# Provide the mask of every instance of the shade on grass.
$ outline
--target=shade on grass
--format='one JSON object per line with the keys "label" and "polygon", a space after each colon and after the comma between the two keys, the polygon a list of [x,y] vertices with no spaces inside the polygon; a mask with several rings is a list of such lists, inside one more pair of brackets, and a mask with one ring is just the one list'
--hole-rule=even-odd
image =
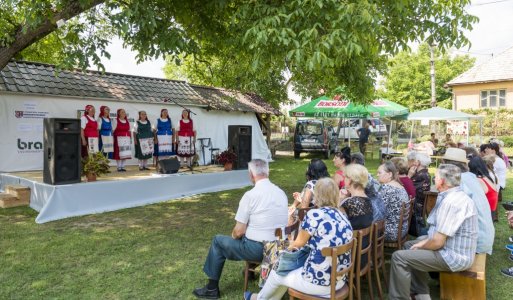
{"label": "shade on grass", "polygon": [[[34,222],[36,212],[28,208],[0,209],[0,281],[2,285],[0,299],[38,299],[45,298],[68,299],[122,299],[126,298],[147,299],[193,299],[192,290],[204,284],[206,278],[201,269],[212,238],[215,234],[229,234],[234,224],[233,218],[241,196],[247,189],[207,194],[152,205],[96,215],[66,219],[39,225]],[[501,220],[497,227],[494,255],[487,259],[487,293],[489,299],[511,299],[511,288],[513,279],[502,276],[498,269],[513,265],[508,259],[508,251],[503,247],[512,231],[507,228],[503,211],[500,211]],[[290,157],[279,157],[271,166],[271,179],[286,191],[290,201],[292,192],[300,190],[304,184],[306,167],[311,156],[296,161]],[[241,299],[243,282],[241,262],[227,262],[221,279],[221,289],[224,299]],[[513,175],[508,173],[508,187],[504,199],[513,199]],[[377,161],[371,161],[368,165],[372,173],[376,173]],[[437,299],[437,286],[432,286],[432,299]],[[331,161],[326,161],[332,175],[334,171]],[[259,290],[253,282],[249,287],[253,291]]]}

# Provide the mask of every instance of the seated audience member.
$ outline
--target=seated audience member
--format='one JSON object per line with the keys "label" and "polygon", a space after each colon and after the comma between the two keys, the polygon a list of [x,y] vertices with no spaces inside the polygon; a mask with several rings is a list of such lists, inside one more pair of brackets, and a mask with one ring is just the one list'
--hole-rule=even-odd
{"label": "seated audience member", "polygon": [[[372,175],[368,172],[368,182],[366,186],[364,191],[367,196],[371,201],[373,210],[373,222],[381,220],[385,220],[386,213],[386,209],[383,200],[379,194],[380,185],[378,181],[372,177]],[[352,163],[357,164],[364,166],[364,161],[365,163],[364,156],[360,153],[355,153],[351,155],[351,159]]]}
{"label": "seated audience member", "polygon": [[507,167],[508,168],[510,168],[512,166],[508,156],[506,154],[504,150],[504,142],[500,140],[496,139],[491,139],[489,143],[495,143],[499,145],[499,150],[500,156],[504,161]]}
{"label": "seated audience member", "polygon": [[481,146],[480,144],[479,151],[481,157],[482,155],[482,157],[486,155],[487,155],[486,150],[488,144],[482,144]]}
{"label": "seated audience member", "polygon": [[429,276],[428,272],[436,272],[443,271],[456,272],[466,270],[473,264],[477,242],[477,215],[476,208],[473,202],[459,187],[461,176],[459,168],[452,165],[442,164],[436,172],[435,179],[435,185],[439,192],[436,204],[428,219],[429,227],[428,236],[423,236],[415,240],[406,242],[404,250],[395,251],[392,256],[390,274],[389,299],[410,299],[411,294],[416,294],[415,299],[430,299],[428,286]]}
{"label": "seated audience member", "polygon": [[464,147],[463,150],[465,150],[468,159],[475,157],[480,156],[476,148],[472,147]]}
{"label": "seated audience member", "polygon": [[431,163],[430,157],[422,153],[416,153],[413,165],[409,171],[409,175],[415,187],[416,193],[414,204],[413,215],[412,222],[410,226],[410,234],[414,236],[419,236],[427,233],[427,228],[424,220],[423,213],[424,209],[425,193],[429,191],[431,187],[431,177],[428,171],[428,167]]}
{"label": "seated audience member", "polygon": [[430,141],[426,141],[415,145],[415,151],[418,152],[426,154],[430,156],[433,155],[435,147],[433,143]]}
{"label": "seated audience member", "polygon": [[343,188],[344,186],[344,170],[345,166],[351,163],[351,157],[350,148],[348,147],[343,147],[340,152],[336,152],[333,159],[333,163],[334,165],[337,169],[333,178],[339,187],[339,188]]}
{"label": "seated audience member", "polygon": [[395,166],[397,170],[399,180],[405,189],[408,194],[409,198],[411,199],[415,198],[416,194],[415,186],[414,186],[413,182],[408,176],[408,168],[407,163],[405,159],[401,157],[396,157],[391,159],[391,161]]}
{"label": "seated audience member", "polygon": [[[386,211],[385,234],[385,241],[393,241],[397,240],[400,215],[402,203],[405,203],[409,212],[410,207],[409,202],[409,197],[404,187],[399,182],[397,170],[391,161],[383,163],[378,169],[377,172],[378,181],[382,184],[379,193],[385,204]],[[407,234],[408,226],[408,219],[403,219],[403,231],[400,236],[403,237]]]}
{"label": "seated audience member", "polygon": [[369,227],[372,223],[373,219],[372,204],[370,200],[365,193],[365,188],[368,182],[368,172],[366,168],[358,164],[352,164],[346,167],[345,180],[345,190],[341,190],[341,202],[340,207],[346,214],[354,230],[357,230]]}
{"label": "seated audience member", "polygon": [[498,189],[499,189],[498,180],[498,178],[493,169],[493,166],[495,162],[495,156],[493,155],[483,155],[485,156],[481,156],[487,167],[489,176],[491,177],[497,188]]}
{"label": "seated audience member", "polygon": [[[352,227],[346,216],[337,209],[339,189],[335,182],[330,178],[324,178],[319,180],[315,186],[315,191],[317,208],[308,211],[301,225],[297,239],[290,244],[288,250],[292,251],[305,247],[309,250],[309,254],[303,266],[283,276],[278,275],[273,269],[262,289],[257,295],[250,292],[244,292],[244,300],[253,299],[281,299],[289,287],[304,293],[316,296],[329,298],[330,294],[331,257],[324,257],[321,253],[322,248],[340,246],[350,242],[352,238]],[[338,272],[350,264],[350,252],[338,257]],[[342,288],[345,283],[342,279],[337,282],[336,290]]]}
{"label": "seated audience member", "polygon": [[[369,175],[367,170],[364,166],[357,164],[352,164],[346,167],[345,182],[345,189],[341,189],[341,201],[340,208],[347,216],[353,230],[358,230],[366,228],[372,225],[374,216],[372,203],[370,198],[366,195],[365,188],[367,186]],[[367,238],[362,241],[363,248],[367,247],[370,241]],[[362,258],[362,266],[366,265],[368,257],[365,254]]]}
{"label": "seated audience member", "polygon": [[499,202],[502,201],[502,192],[506,187],[506,180],[507,166],[502,158],[502,154],[497,143],[491,143],[485,145],[485,151],[486,155],[495,155],[494,171],[498,178],[499,192]]}
{"label": "seated audience member", "polygon": [[264,160],[254,159],[248,163],[250,181],[256,186],[244,194],[240,202],[235,218],[236,224],[230,236],[216,235],[213,239],[203,270],[208,277],[208,284],[202,288],[195,289],[193,293],[197,298],[216,299],[220,297],[219,282],[225,261],[230,260],[241,261],[239,260],[258,261],[263,260],[263,241],[270,241],[275,239],[275,229],[285,227],[287,223],[287,207],[288,201],[285,193],[268,179],[269,173],[268,163]]}
{"label": "seated audience member", "polygon": [[468,164],[469,170],[472,173],[476,176],[484,192],[489,204],[492,215],[492,219],[495,221],[498,217],[497,216],[497,211],[498,195],[497,186],[490,174],[485,162],[481,157],[477,156],[471,158]]}
{"label": "seated audience member", "polygon": [[468,170],[466,155],[464,150],[456,148],[448,148],[443,158],[444,163],[448,164],[452,164],[458,167],[461,172],[461,180],[460,187],[473,201],[477,209],[478,217],[478,232],[477,253],[487,253],[491,255],[493,247],[495,233],[495,229],[493,223],[489,204],[485,194],[476,176]]}
{"label": "seated audience member", "polygon": [[380,148],[381,158],[382,162],[384,162],[386,160],[391,158],[390,154],[399,153],[394,149],[393,148],[393,144],[391,140],[389,144],[387,141],[383,141]]}
{"label": "seated audience member", "polygon": [[431,133],[430,136],[430,140],[433,144],[435,147],[435,149],[438,145],[438,139],[436,137],[435,133]]}
{"label": "seated audience member", "polygon": [[324,162],[320,159],[312,159],[307,168],[306,175],[305,173],[307,182],[304,187],[302,193],[296,192],[293,193],[294,202],[288,211],[294,211],[297,207],[306,208],[315,206],[314,192],[314,188],[317,181],[322,178],[330,176],[328,172],[327,168]]}
{"label": "seated audience member", "polygon": [[452,145],[456,145],[456,144],[453,140],[451,136],[451,134],[446,134],[446,136],[444,142],[445,146],[448,147],[455,147]]}
{"label": "seated audience member", "polygon": [[[414,151],[409,151],[406,156],[406,158],[408,170],[409,178],[415,172],[416,168],[413,167],[415,167],[416,159],[416,152]],[[413,168],[414,168],[413,170],[411,169]],[[409,173],[411,172],[411,174]]]}

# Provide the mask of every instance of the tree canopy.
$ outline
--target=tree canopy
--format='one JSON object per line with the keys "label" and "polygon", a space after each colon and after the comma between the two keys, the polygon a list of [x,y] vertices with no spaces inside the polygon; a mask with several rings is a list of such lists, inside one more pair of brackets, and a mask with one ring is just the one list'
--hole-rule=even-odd
{"label": "tree canopy", "polygon": [[[380,92],[383,97],[406,106],[412,111],[427,109],[431,106],[430,50],[428,44],[421,44],[416,52],[402,51],[390,60],[388,71],[384,78],[384,86],[385,90]],[[452,108],[452,95],[450,91],[443,86],[457,76],[471,68],[476,60],[467,55],[459,55],[451,58],[448,54],[435,49],[435,81],[437,106],[448,108]]]}
{"label": "tree canopy", "polygon": [[[59,62],[62,67],[76,67],[84,69],[94,65],[102,69],[100,57],[111,55],[104,50],[113,36],[119,36],[126,46],[137,52],[139,61],[164,56],[178,66],[183,63],[185,67],[181,71],[186,77],[199,83],[206,82],[247,91],[267,91],[268,100],[279,101],[284,100],[286,83],[292,83],[298,94],[305,96],[315,95],[319,89],[329,90],[344,85],[348,92],[361,101],[369,100],[374,90],[374,78],[385,69],[388,56],[406,48],[410,41],[434,41],[442,47],[460,47],[468,42],[462,32],[471,29],[477,18],[466,13],[464,8],[471,0],[448,0],[442,1],[420,0],[387,1],[361,0],[348,1],[322,0],[257,1],[247,0],[36,0],[5,0],[0,3],[0,68],[26,48],[54,32],[60,41],[63,59]],[[41,52],[45,45],[40,45]]]}

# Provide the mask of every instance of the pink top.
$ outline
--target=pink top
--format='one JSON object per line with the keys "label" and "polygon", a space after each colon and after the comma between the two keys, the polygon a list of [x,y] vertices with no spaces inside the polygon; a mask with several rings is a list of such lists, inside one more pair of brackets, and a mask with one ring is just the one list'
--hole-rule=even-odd
{"label": "pink top", "polygon": [[341,176],[342,178],[342,179],[339,184],[339,189],[341,189],[345,187],[344,177],[345,179],[343,172],[341,170],[337,170],[336,173],[337,174]]}

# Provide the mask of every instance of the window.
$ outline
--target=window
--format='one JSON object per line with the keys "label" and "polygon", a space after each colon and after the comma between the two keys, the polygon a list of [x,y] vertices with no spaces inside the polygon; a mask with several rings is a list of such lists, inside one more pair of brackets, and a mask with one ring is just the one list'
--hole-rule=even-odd
{"label": "window", "polygon": [[500,90],[491,90],[481,91],[480,96],[480,101],[481,107],[505,107],[506,105],[506,90],[502,89]]}
{"label": "window", "polygon": [[506,106],[506,91],[504,90],[499,90],[499,106],[504,107]]}
{"label": "window", "polygon": [[481,107],[486,107],[488,106],[487,103],[488,92],[486,91],[481,91]]}

